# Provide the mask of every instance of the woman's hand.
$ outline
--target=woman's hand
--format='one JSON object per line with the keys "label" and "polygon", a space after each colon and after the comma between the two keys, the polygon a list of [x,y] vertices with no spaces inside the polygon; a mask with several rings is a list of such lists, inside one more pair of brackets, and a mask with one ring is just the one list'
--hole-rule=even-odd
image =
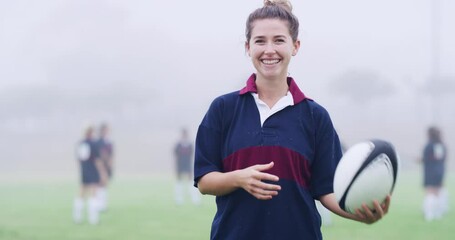
{"label": "woman's hand", "polygon": [[374,223],[379,220],[386,214],[387,214],[390,204],[391,198],[389,194],[381,205],[377,200],[373,201],[374,206],[374,210],[369,209],[365,204],[362,205],[362,209],[356,209],[356,213],[355,215],[357,219],[356,220],[367,224],[371,224]]}
{"label": "woman's hand", "polygon": [[243,169],[224,173],[220,172],[211,172],[201,177],[198,183],[198,189],[203,194],[208,194],[216,196],[223,196],[232,192],[240,188],[242,188],[249,193],[258,199],[263,200],[267,200],[278,194],[278,191],[282,189],[279,185],[267,183],[263,181],[270,181],[275,182],[279,180],[277,176],[263,172],[270,169],[274,166],[273,162],[266,164],[259,164]]}
{"label": "woman's hand", "polygon": [[372,210],[368,208],[366,204],[363,204],[361,209],[356,209],[356,213],[354,214],[344,211],[339,205],[334,194],[335,193],[331,193],[326,195],[321,196],[319,200],[320,200],[323,205],[328,209],[339,216],[357,221],[368,224],[374,223],[381,219],[387,214],[390,204],[391,200],[391,196],[389,194],[386,198],[385,201],[381,204],[376,200],[373,201],[374,209]]}
{"label": "woman's hand", "polygon": [[278,191],[282,189],[279,185],[267,183],[263,181],[270,181],[275,182],[279,180],[278,176],[263,172],[270,169],[275,165],[271,162],[267,164],[260,164],[249,167],[238,171],[238,178],[237,178],[239,186],[258,199],[263,200],[267,200],[271,199],[278,194]]}

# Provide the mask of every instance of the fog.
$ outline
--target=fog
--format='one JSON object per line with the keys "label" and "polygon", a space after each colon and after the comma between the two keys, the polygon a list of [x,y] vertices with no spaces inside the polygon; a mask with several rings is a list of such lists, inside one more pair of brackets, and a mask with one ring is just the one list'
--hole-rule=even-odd
{"label": "fog", "polygon": [[[77,172],[74,154],[75,143],[82,137],[83,128],[90,123],[108,122],[113,130],[111,136],[116,148],[116,164],[119,172],[152,174],[172,171],[172,148],[181,127],[186,126],[194,138],[199,123],[213,98],[221,94],[240,89],[254,69],[244,49],[245,20],[250,12],[262,5],[260,0],[208,1],[84,0],[12,1],[0,0],[0,172],[7,173],[21,172],[29,174],[64,174]],[[443,137],[449,148],[449,161],[454,160],[455,142],[455,14],[455,2],[450,0],[392,0],[294,1],[294,13],[299,17],[301,48],[298,54],[292,61],[289,71],[305,94],[325,107],[329,112],[343,142],[348,146],[364,139],[379,138],[391,141],[396,147],[406,168],[416,168],[425,140],[425,130],[431,124],[437,124],[443,131]]]}

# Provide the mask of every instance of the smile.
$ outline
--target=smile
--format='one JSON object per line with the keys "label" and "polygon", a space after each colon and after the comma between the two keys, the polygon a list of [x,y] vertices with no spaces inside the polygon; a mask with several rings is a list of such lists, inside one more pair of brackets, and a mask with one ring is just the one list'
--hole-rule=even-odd
{"label": "smile", "polygon": [[262,63],[267,65],[271,65],[279,63],[281,60],[279,59],[265,59],[261,60]]}

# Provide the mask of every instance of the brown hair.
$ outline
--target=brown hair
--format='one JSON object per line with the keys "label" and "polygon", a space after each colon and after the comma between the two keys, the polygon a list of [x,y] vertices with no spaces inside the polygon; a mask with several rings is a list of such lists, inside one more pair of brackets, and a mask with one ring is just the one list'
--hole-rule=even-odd
{"label": "brown hair", "polygon": [[93,132],[94,130],[92,126],[90,125],[91,126],[87,126],[84,131],[84,135],[85,139],[91,139],[93,136]]}
{"label": "brown hair", "polygon": [[292,12],[292,7],[291,3],[287,0],[265,0],[262,8],[257,9],[250,14],[247,20],[245,33],[247,42],[249,42],[251,38],[251,33],[253,28],[253,24],[256,20],[269,19],[278,19],[287,22],[288,26],[289,32],[294,42],[298,39],[299,26],[299,22],[296,16]]}

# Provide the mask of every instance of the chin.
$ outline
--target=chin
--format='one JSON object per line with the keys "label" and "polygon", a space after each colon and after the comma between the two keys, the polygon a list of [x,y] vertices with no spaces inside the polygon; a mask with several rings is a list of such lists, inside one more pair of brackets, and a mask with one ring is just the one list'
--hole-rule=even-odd
{"label": "chin", "polygon": [[286,77],[288,73],[284,74],[280,72],[267,72],[261,71],[263,72],[258,72],[262,77],[271,79],[276,78]]}

